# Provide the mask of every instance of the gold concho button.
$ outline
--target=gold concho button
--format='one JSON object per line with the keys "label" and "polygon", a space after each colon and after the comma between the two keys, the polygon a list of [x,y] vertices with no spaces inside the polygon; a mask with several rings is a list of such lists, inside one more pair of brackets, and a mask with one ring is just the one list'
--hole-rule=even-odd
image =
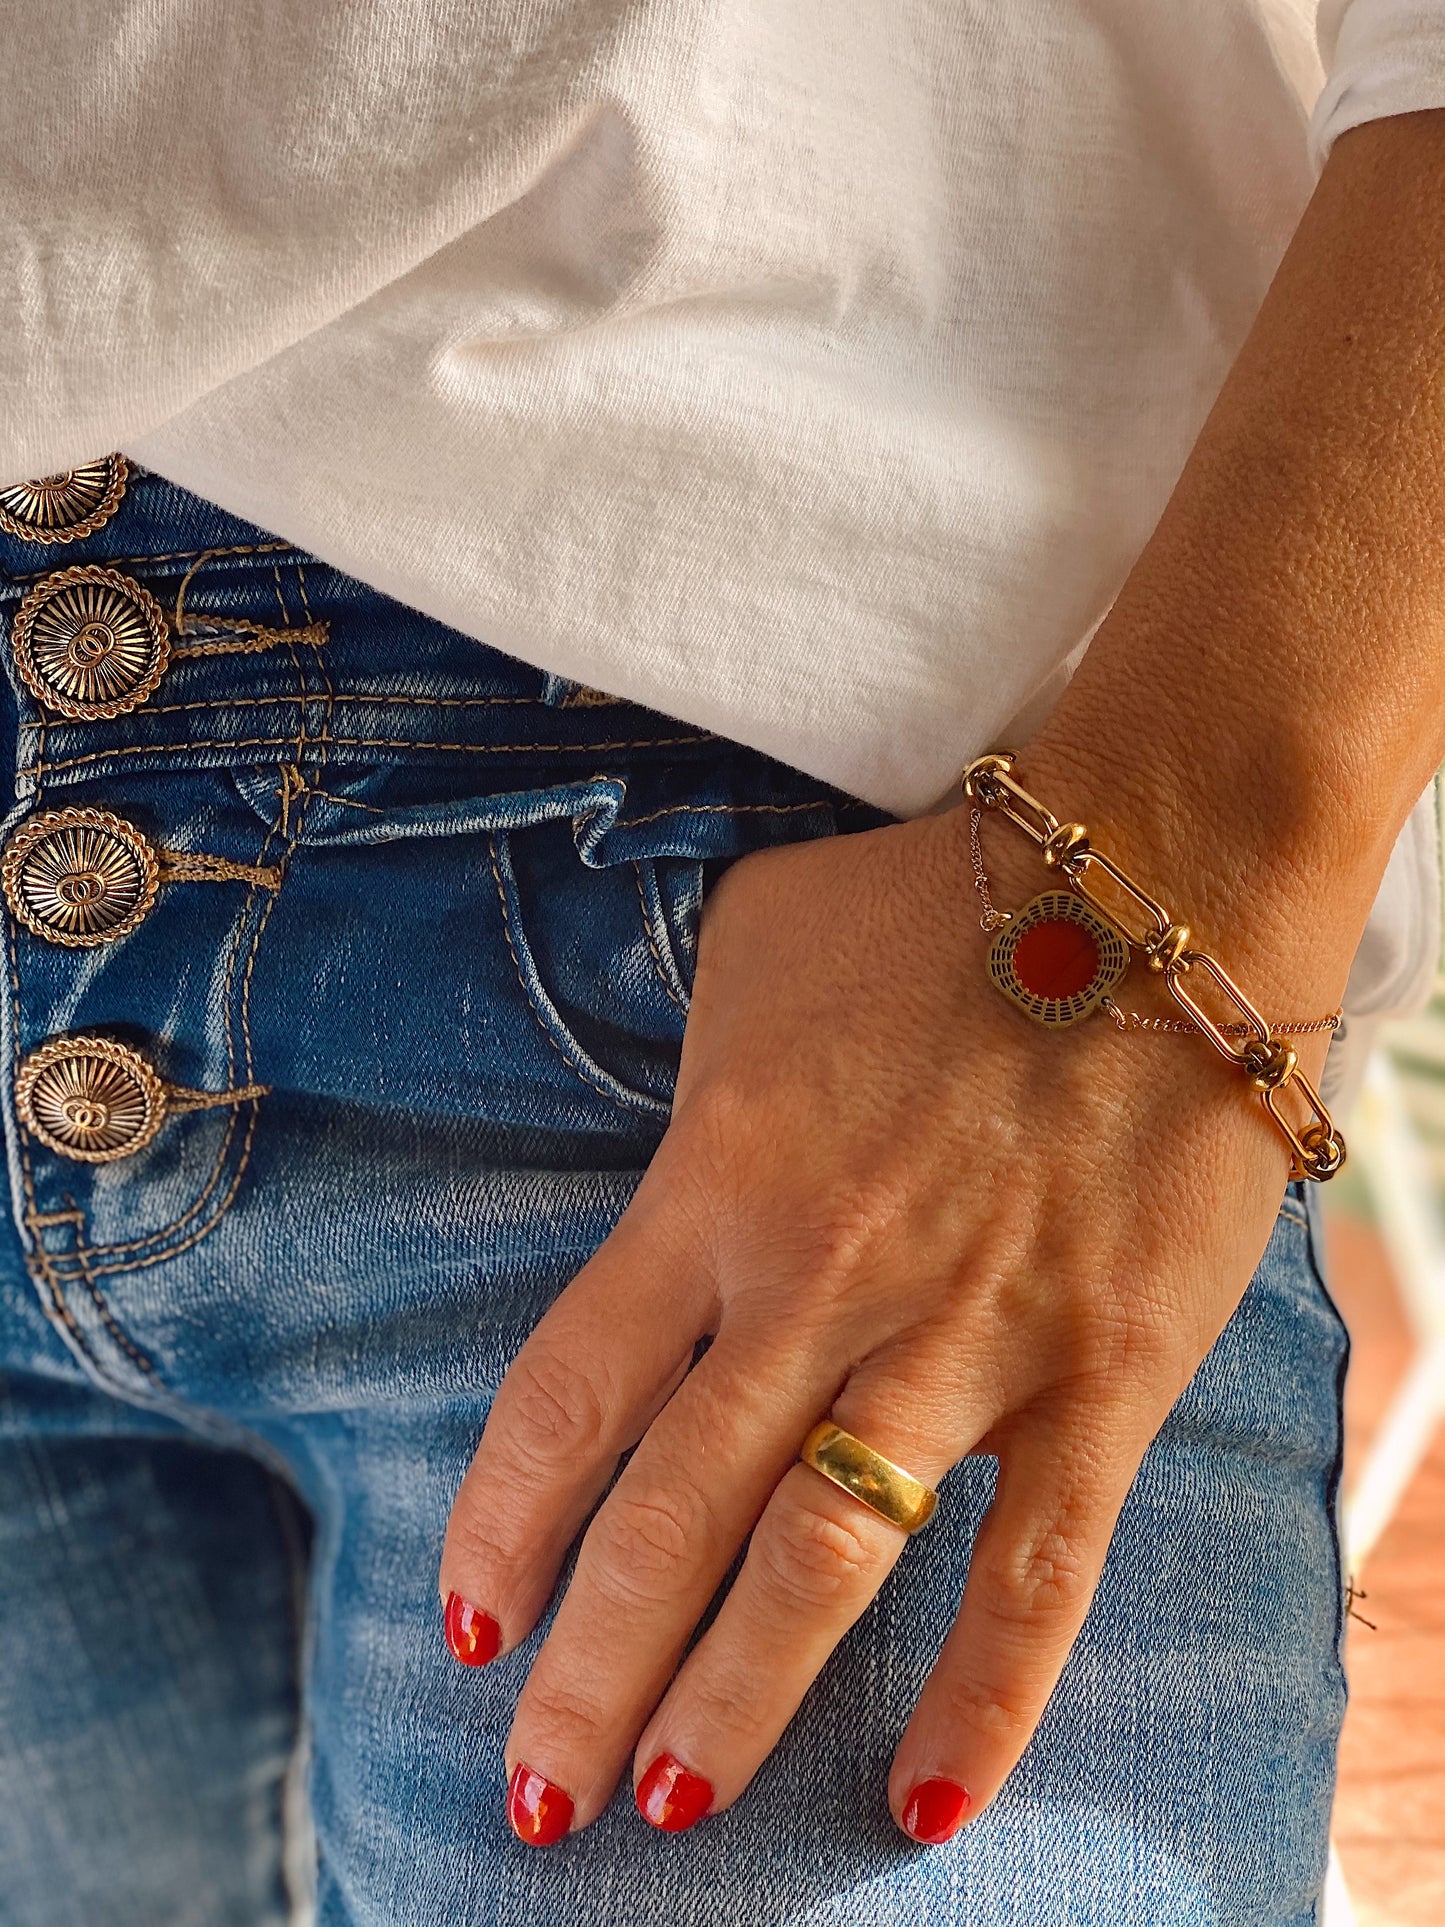
{"label": "gold concho button", "polygon": [[145,836],[126,820],[97,808],[73,807],[42,813],[23,822],[10,837],[0,869],[0,884],[13,915],[36,935],[52,943],[78,948],[98,946],[126,935],[142,921],[156,900],[159,876],[158,858]]}
{"label": "gold concho button", "polygon": [[167,1108],[166,1089],[153,1069],[135,1050],[105,1037],[76,1036],[56,1038],[33,1051],[18,1068],[15,1091],[17,1110],[24,1127],[49,1148],[68,1159],[93,1163],[114,1161],[136,1153],[148,1143],[163,1123]]}
{"label": "gold concho button", "polygon": [[77,468],[0,489],[0,529],[23,540],[57,545],[75,541],[96,531],[112,518],[126,491],[129,472],[125,458],[117,453]]}
{"label": "gold concho button", "polygon": [[12,641],[19,673],[40,702],[74,721],[112,718],[136,708],[157,687],[170,649],[163,611],[154,597],[131,577],[97,565],[83,565],[46,577],[25,596],[15,616]]}

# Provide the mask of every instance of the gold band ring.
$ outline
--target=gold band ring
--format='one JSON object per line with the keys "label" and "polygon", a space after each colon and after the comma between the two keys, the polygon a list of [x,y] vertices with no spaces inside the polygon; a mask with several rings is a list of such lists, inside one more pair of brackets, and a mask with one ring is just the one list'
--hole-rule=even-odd
{"label": "gold band ring", "polygon": [[811,1429],[799,1451],[801,1460],[892,1524],[911,1534],[922,1528],[932,1516],[938,1500],[938,1493],[828,1419]]}

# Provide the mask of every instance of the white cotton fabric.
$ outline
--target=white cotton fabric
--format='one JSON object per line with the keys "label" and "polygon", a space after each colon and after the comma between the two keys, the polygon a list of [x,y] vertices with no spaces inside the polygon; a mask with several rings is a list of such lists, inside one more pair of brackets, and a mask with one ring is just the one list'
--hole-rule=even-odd
{"label": "white cotton fabric", "polygon": [[[1325,0],[1319,21],[1324,87],[1307,0],[509,0],[470,6],[435,0],[72,0],[62,8],[0,0],[6,67],[0,172],[8,270],[0,280],[0,481],[45,474],[116,448],[428,613],[534,663],[737,738],[905,815],[935,806],[972,753],[1029,731],[1053,703],[1151,530],[1339,131],[1367,118],[1445,103],[1445,0]],[[1350,987],[1351,1011],[1401,1010],[1422,995],[1439,945],[1434,818],[1423,804],[1398,848]]]}

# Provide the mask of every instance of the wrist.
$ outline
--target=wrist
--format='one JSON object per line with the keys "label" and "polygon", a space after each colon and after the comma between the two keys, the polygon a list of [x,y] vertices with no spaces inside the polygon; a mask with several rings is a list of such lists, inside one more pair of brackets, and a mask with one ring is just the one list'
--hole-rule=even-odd
{"label": "wrist", "polygon": [[[1235,977],[1245,995],[1273,1022],[1322,1016],[1337,1008],[1377,881],[1353,852],[1343,858],[1332,835],[1330,816],[1311,809],[1306,785],[1293,791],[1274,765],[1261,777],[1173,751],[1164,731],[1126,744],[1104,728],[1079,729],[1056,713],[1036,736],[1017,749],[1016,777],[1059,821],[1084,823],[1094,847],[1113,860],[1177,922],[1190,926],[1192,946],[1209,952]],[[990,811],[981,826],[984,859],[998,907],[1014,908],[1058,880],[1027,836]],[[1136,970],[1129,980],[1144,1014],[1163,1014],[1171,1005],[1159,978]],[[966,847],[970,811],[966,805],[954,813],[951,835]]]}

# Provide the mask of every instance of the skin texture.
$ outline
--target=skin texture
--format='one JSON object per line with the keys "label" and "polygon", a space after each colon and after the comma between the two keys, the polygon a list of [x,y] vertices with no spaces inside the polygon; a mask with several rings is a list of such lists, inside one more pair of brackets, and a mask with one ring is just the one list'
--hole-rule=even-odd
{"label": "skin texture", "polygon": [[[795,1458],[801,1438],[826,1413],[930,1483],[968,1452],[996,1452],[1002,1471],[956,1623],[899,1745],[886,1797],[899,1825],[920,1782],[965,1786],[970,1820],[992,1799],[1028,1741],[1088,1607],[1121,1504],[1154,1433],[1238,1302],[1267,1242],[1287,1175],[1287,1151],[1242,1079],[1197,1039],[1122,1038],[1104,1021],[1047,1035],[987,986],[962,812],[878,831],[760,852],[735,863],[707,898],[673,1119],[620,1224],[538,1325],[502,1386],[450,1523],[439,1583],[497,1618],[506,1650],[523,1640],[549,1601],[563,1555],[627,1449],[638,1448],[586,1532],[577,1569],[521,1696],[506,1754],[572,1796],[574,1829],[595,1819],[625,1772],[638,1784],[663,1752],[712,1785],[714,1811],[742,1792],[839,1638],[867,1606],[908,1542]],[[1378,121],[1341,136],[1268,298],[1160,522],[1069,690],[1019,761],[1021,779],[1062,818],[1076,817],[1194,930],[1270,1016],[1311,1016],[1335,1008],[1391,843],[1445,748],[1445,113]],[[1000,903],[1020,903],[1049,877],[1022,838],[990,822],[986,847]],[[688,1637],[744,1539],[746,1562],[710,1630],[683,1662]],[[1136,965],[1125,1001],[1147,1011],[1168,1007]],[[1324,1042],[1305,1038],[1301,1066],[1317,1081]]]}

